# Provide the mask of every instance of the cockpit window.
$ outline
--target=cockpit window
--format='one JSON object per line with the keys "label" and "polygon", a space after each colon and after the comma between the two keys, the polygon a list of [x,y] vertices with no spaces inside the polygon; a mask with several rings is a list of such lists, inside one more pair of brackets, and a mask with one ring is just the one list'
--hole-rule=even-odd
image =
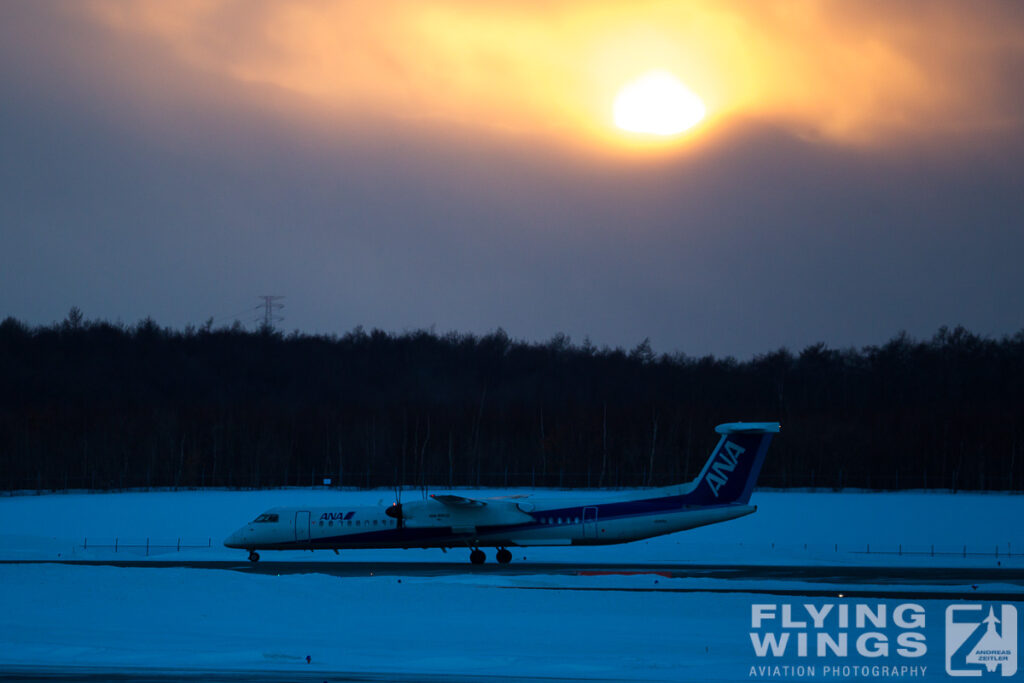
{"label": "cockpit window", "polygon": [[279,517],[278,514],[268,514],[264,513],[257,517],[253,522],[256,523],[275,523],[279,521]]}

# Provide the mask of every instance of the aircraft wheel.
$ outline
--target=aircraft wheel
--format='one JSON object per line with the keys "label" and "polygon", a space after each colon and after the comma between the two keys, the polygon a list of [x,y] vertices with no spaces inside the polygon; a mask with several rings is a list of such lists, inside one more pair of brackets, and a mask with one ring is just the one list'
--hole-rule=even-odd
{"label": "aircraft wheel", "polygon": [[508,549],[504,548],[500,548],[497,552],[496,558],[498,562],[502,564],[506,564],[510,562],[512,558],[512,553]]}
{"label": "aircraft wheel", "polygon": [[258,553],[254,551],[250,551],[248,558],[250,562],[255,563],[259,561],[260,557]]}
{"label": "aircraft wheel", "polygon": [[483,564],[486,559],[485,553],[478,549],[474,549],[470,555],[470,561],[474,564]]}

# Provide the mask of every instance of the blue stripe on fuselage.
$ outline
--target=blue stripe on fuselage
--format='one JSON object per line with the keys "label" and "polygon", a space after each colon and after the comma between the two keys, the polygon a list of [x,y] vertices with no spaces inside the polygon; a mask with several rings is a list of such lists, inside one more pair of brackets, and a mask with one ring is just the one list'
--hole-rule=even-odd
{"label": "blue stripe on fuselage", "polygon": [[[477,527],[477,537],[543,529],[578,526],[583,522],[583,508],[598,508],[596,522],[603,522],[655,515],[660,513],[726,507],[730,505],[688,505],[691,496],[683,494],[656,498],[589,504],[535,511],[530,513],[537,521],[519,524],[484,526]],[[279,549],[306,549],[312,547],[327,548],[346,545],[371,545],[383,543],[405,546],[416,546],[424,543],[441,544],[446,540],[457,541],[468,537],[464,534],[458,535],[442,530],[448,527],[401,528],[390,528],[321,537],[314,536],[307,540],[292,540],[267,545]],[[538,518],[547,519],[564,519],[563,523],[542,523]]]}

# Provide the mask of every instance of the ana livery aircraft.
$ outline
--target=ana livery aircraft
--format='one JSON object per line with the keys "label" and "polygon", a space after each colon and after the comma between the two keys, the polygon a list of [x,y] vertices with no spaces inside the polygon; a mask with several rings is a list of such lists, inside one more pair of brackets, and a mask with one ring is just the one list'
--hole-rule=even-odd
{"label": "ana livery aircraft", "polygon": [[499,564],[511,561],[510,546],[599,545],[629,542],[733,519],[756,512],[756,507],[748,504],[770,441],[780,429],[779,423],[738,423],[720,424],[715,430],[723,435],[697,478],[686,484],[638,491],[594,502],[542,501],[526,495],[476,499],[450,494],[432,495],[426,500],[371,507],[349,507],[342,505],[318,509],[272,508],[229,536],[224,546],[248,550],[251,562],[259,561],[257,550],[289,550],[390,548],[469,547],[471,563],[480,564],[487,558],[480,547],[494,547]]}

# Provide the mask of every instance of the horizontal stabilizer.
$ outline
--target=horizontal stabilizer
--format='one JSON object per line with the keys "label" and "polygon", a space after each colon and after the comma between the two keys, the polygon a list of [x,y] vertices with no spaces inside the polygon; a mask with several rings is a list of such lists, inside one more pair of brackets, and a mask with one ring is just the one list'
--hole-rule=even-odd
{"label": "horizontal stabilizer", "polygon": [[733,423],[727,423],[718,425],[715,429],[717,433],[722,434],[745,433],[749,434],[766,433],[779,433],[781,428],[779,422],[737,422]]}

